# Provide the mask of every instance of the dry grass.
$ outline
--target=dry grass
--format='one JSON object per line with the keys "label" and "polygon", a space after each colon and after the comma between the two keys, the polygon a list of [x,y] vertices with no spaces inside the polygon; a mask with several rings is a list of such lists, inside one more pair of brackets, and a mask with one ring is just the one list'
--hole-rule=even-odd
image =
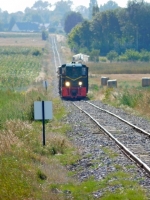
{"label": "dry grass", "polygon": [[27,122],[25,122],[18,120],[9,120],[11,121],[7,121],[5,125],[5,129],[0,131],[0,154],[5,153],[6,153],[12,150],[12,146],[15,145],[19,148],[21,147],[23,143],[22,142],[19,138],[18,135],[18,133],[24,135],[24,137],[26,137],[28,133],[29,134],[32,129],[32,125]]}
{"label": "dry grass", "polygon": [[95,84],[99,86],[101,86],[101,77],[108,77],[110,81],[111,80],[112,80],[116,79],[117,81],[117,87],[120,88],[118,87],[123,87],[123,85],[129,85],[131,87],[138,87],[142,86],[142,78],[145,77],[150,77],[150,74],[103,74],[99,75],[91,74],[89,80],[90,84]]}
{"label": "dry grass", "polygon": [[0,46],[16,46],[20,47],[18,46],[29,47],[29,46],[36,47],[45,47],[46,41],[42,40],[43,39],[39,36],[40,37],[35,37],[34,35],[31,37],[20,37],[18,36],[10,38],[0,38]]}
{"label": "dry grass", "polygon": [[109,77],[111,79],[117,79],[119,81],[132,81],[130,82],[135,81],[141,81],[142,79],[142,77],[150,77],[150,74],[103,74],[99,77]]}

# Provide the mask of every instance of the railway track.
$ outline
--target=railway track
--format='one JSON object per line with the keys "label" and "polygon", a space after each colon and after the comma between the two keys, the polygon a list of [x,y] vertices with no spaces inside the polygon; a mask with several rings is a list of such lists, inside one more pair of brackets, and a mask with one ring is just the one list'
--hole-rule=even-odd
{"label": "railway track", "polygon": [[62,63],[62,59],[63,60],[61,57],[59,49],[57,40],[56,35],[51,35],[50,39],[51,47],[53,54],[54,65],[57,72],[58,65],[59,67]]}
{"label": "railway track", "polygon": [[102,130],[113,140],[114,140],[121,150],[131,159],[141,168],[145,171],[148,176],[150,176],[150,144],[149,146],[150,140],[150,133],[137,126],[134,125],[128,121],[123,119],[123,118],[105,109],[99,107],[90,102],[86,101],[81,101],[79,102],[74,102],[73,104],[79,109],[83,112],[95,122],[99,127]]}

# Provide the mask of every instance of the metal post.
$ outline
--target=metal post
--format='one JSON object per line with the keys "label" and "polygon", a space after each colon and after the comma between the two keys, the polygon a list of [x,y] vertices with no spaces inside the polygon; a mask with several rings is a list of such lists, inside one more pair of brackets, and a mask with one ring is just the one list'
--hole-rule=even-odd
{"label": "metal post", "polygon": [[47,82],[45,80],[45,86],[47,92]]}
{"label": "metal post", "polygon": [[45,146],[45,116],[44,105],[44,101],[42,101],[42,117],[43,131],[43,146]]}

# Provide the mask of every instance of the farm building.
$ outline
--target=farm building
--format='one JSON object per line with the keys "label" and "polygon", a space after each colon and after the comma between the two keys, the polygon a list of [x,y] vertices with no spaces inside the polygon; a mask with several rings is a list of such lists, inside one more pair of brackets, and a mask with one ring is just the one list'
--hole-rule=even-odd
{"label": "farm building", "polygon": [[16,22],[12,28],[11,31],[14,32],[39,32],[40,28],[39,30],[39,24],[35,23],[27,22]]}
{"label": "farm building", "polygon": [[78,54],[77,54],[72,57],[72,61],[77,62],[88,62],[90,56],[80,53]]}

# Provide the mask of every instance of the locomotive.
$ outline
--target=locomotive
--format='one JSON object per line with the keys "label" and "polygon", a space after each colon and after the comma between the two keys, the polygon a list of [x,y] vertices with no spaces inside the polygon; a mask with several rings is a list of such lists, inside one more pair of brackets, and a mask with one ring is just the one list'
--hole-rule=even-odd
{"label": "locomotive", "polygon": [[80,100],[86,97],[88,92],[88,67],[85,65],[81,63],[72,62],[70,63],[64,64],[59,67],[58,70],[58,75],[59,83],[58,85],[59,89],[59,93],[62,98],[65,99]]}

